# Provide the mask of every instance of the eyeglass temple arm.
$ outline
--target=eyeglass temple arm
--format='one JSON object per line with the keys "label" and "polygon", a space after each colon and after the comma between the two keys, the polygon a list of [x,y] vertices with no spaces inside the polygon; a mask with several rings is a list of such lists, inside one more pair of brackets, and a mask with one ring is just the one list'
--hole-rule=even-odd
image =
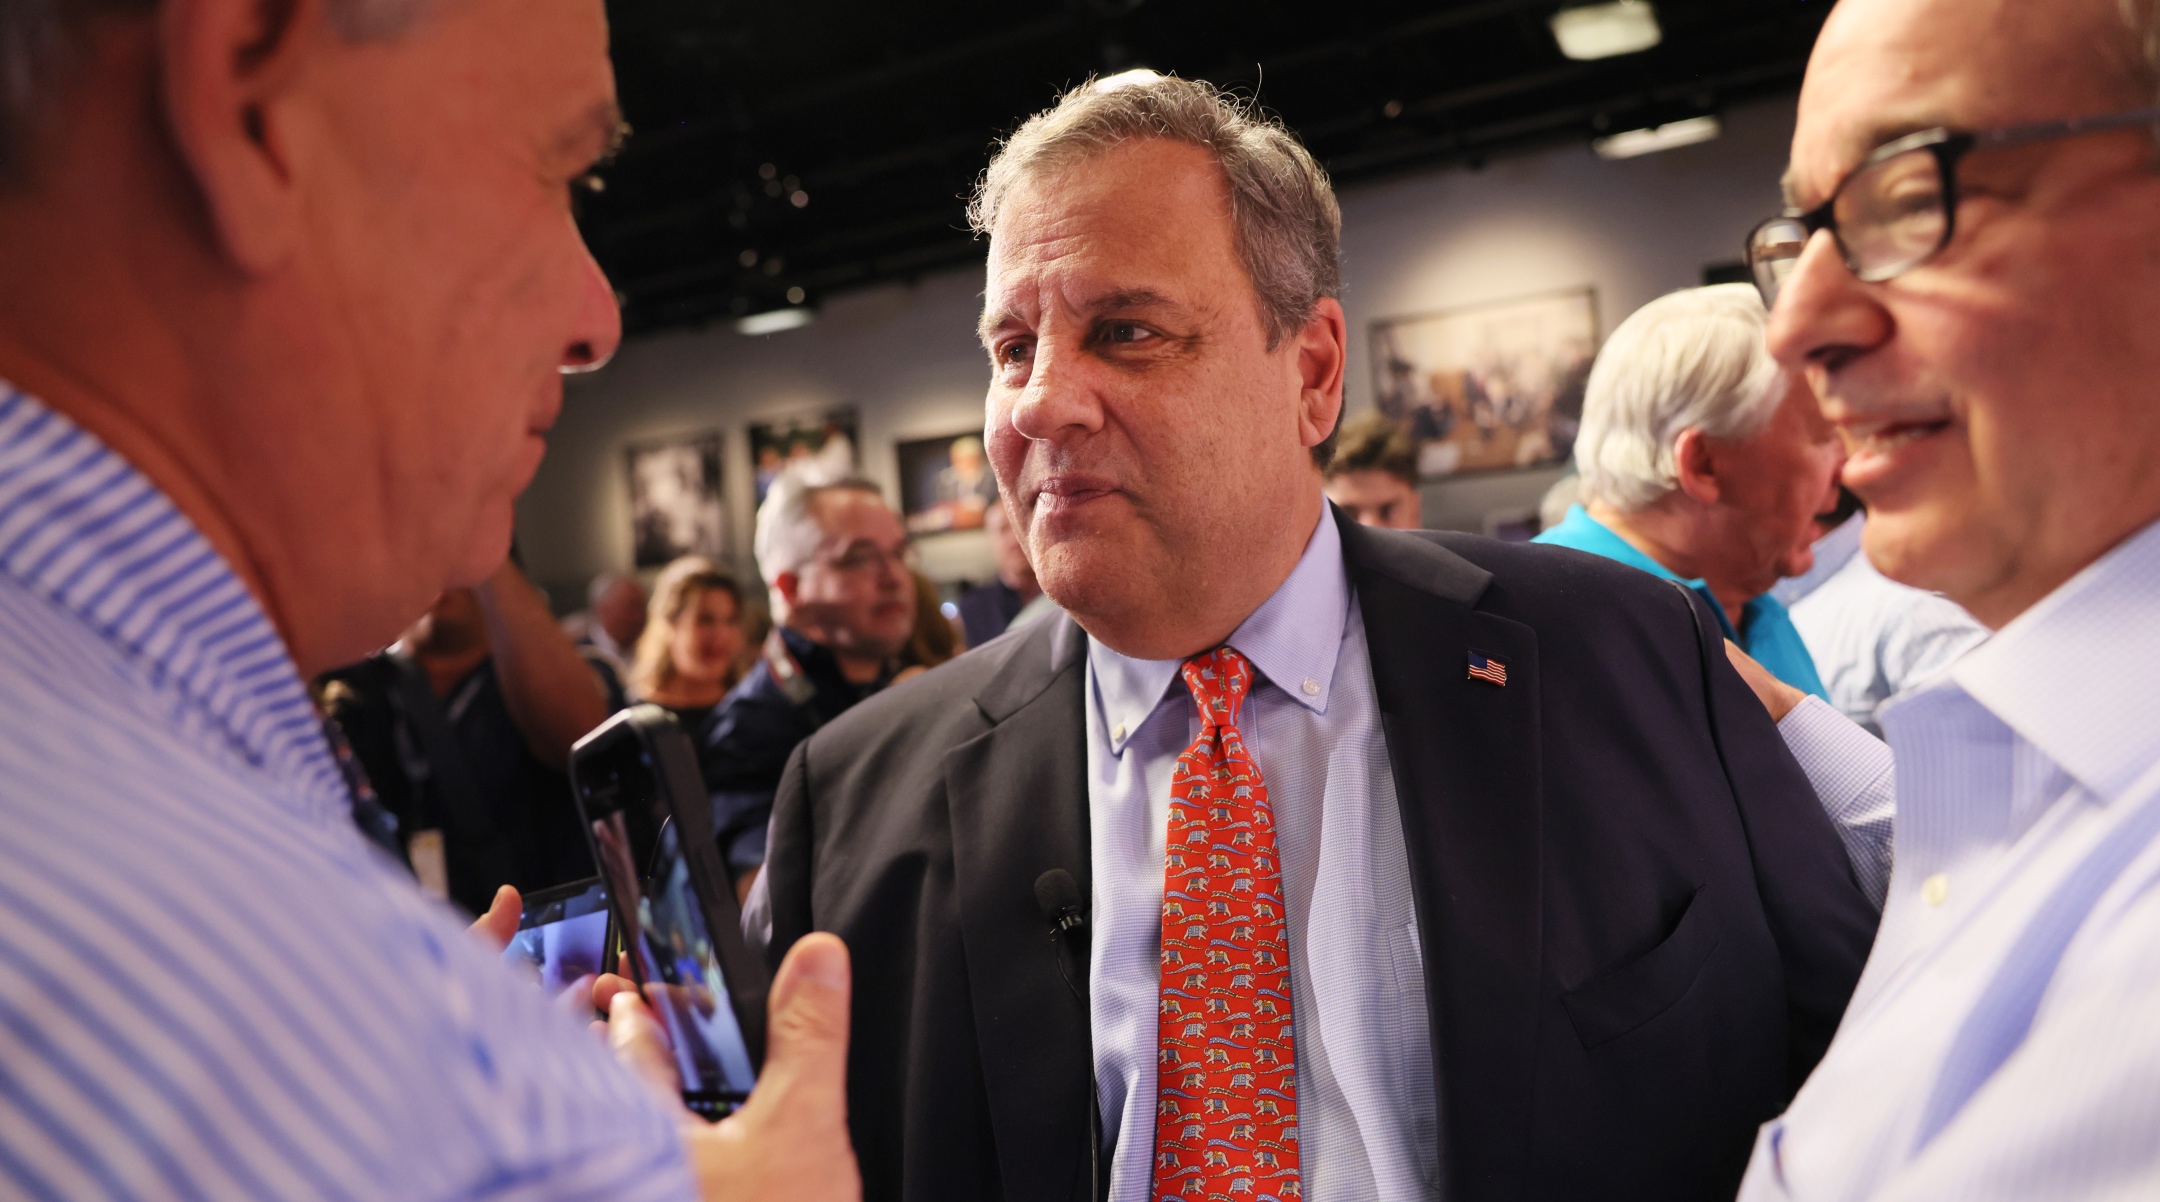
{"label": "eyeglass temple arm", "polygon": [[2088,133],[2147,126],[2160,127],[2160,107],[2148,107],[2117,113],[2014,126],[1973,135],[1975,145],[2006,146]]}

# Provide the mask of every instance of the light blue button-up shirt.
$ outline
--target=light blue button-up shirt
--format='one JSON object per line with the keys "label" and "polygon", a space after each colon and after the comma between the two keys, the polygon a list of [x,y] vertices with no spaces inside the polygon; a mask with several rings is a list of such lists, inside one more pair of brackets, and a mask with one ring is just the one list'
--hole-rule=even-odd
{"label": "light blue button-up shirt", "polygon": [[[1288,923],[1302,1172],[1306,1197],[1331,1202],[1439,1197],[1438,1112],[1428,1013],[1408,859],[1363,627],[1333,518],[1325,511],[1291,577],[1228,639],[1260,676],[1241,713],[1240,731],[1265,779],[1274,811]],[[1139,661],[1090,640],[1086,716],[1094,906],[1090,1001],[1095,1063],[1106,1142],[1113,1147],[1110,1198],[1140,1202],[1148,1197],[1155,1137],[1160,934],[1169,792],[1175,761],[1200,733],[1196,707],[1179,677],[1180,661]]]}
{"label": "light blue button-up shirt", "polygon": [[63,417],[0,382],[0,1198],[373,1202],[689,1198],[692,1186],[671,1115],[570,1018],[474,939],[358,836],[346,791],[302,679],[257,601],[185,517],[128,463]]}
{"label": "light blue button-up shirt", "polygon": [[1884,707],[1881,718],[1896,756],[1896,870],[1879,938],[1835,1041],[1786,1114],[1763,1129],[1742,1194],[1744,1202],[2160,1197],[2160,523],[2122,544],[1960,660],[1944,678]]}

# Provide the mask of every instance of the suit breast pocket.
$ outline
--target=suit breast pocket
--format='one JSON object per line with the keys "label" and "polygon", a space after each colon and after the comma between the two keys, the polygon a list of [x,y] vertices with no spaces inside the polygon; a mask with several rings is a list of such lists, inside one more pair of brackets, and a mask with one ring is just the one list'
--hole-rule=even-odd
{"label": "suit breast pocket", "polygon": [[1707,886],[1697,888],[1670,934],[1656,947],[1632,960],[1600,971],[1561,994],[1561,1000],[1584,1048],[1590,1050],[1641,1027],[1677,1004],[1690,990],[1720,942],[1702,897]]}

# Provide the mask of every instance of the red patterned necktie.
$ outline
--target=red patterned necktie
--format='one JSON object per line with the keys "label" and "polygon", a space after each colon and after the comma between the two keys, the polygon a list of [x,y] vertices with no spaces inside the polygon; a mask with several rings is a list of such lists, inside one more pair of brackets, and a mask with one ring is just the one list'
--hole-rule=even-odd
{"label": "red patterned necktie", "polygon": [[1260,771],[1248,756],[1236,722],[1254,675],[1246,658],[1226,647],[1186,662],[1181,673],[1201,712],[1201,734],[1177,762],[1173,778],[1167,839],[1160,988],[1157,1121],[1152,1198],[1174,1202],[1195,1198],[1289,1199],[1301,1196],[1292,1018],[1286,931],[1272,812]]}

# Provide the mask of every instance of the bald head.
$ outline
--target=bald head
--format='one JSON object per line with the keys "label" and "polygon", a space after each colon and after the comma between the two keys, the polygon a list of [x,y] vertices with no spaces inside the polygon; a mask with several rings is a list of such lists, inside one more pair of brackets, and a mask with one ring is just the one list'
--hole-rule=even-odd
{"label": "bald head", "polygon": [[[1870,504],[1867,553],[1890,577],[1945,593],[1991,625],[2001,626],[2160,514],[2160,408],[2150,401],[2160,359],[2148,316],[2160,307],[2160,157],[2153,128],[2134,126],[1975,150],[1956,159],[1954,228],[1936,256],[1890,280],[1865,284],[1847,269],[1828,230],[1814,236],[1783,286],[1768,334],[1772,352],[1789,367],[1804,369],[1851,449],[1844,480]],[[1819,206],[1875,148],[1906,134],[1939,127],[1974,132],[2126,113],[2160,103],[2160,77],[2150,53],[2157,0],[1842,0],[1827,22],[1807,70],[1787,186],[1796,207]]]}

